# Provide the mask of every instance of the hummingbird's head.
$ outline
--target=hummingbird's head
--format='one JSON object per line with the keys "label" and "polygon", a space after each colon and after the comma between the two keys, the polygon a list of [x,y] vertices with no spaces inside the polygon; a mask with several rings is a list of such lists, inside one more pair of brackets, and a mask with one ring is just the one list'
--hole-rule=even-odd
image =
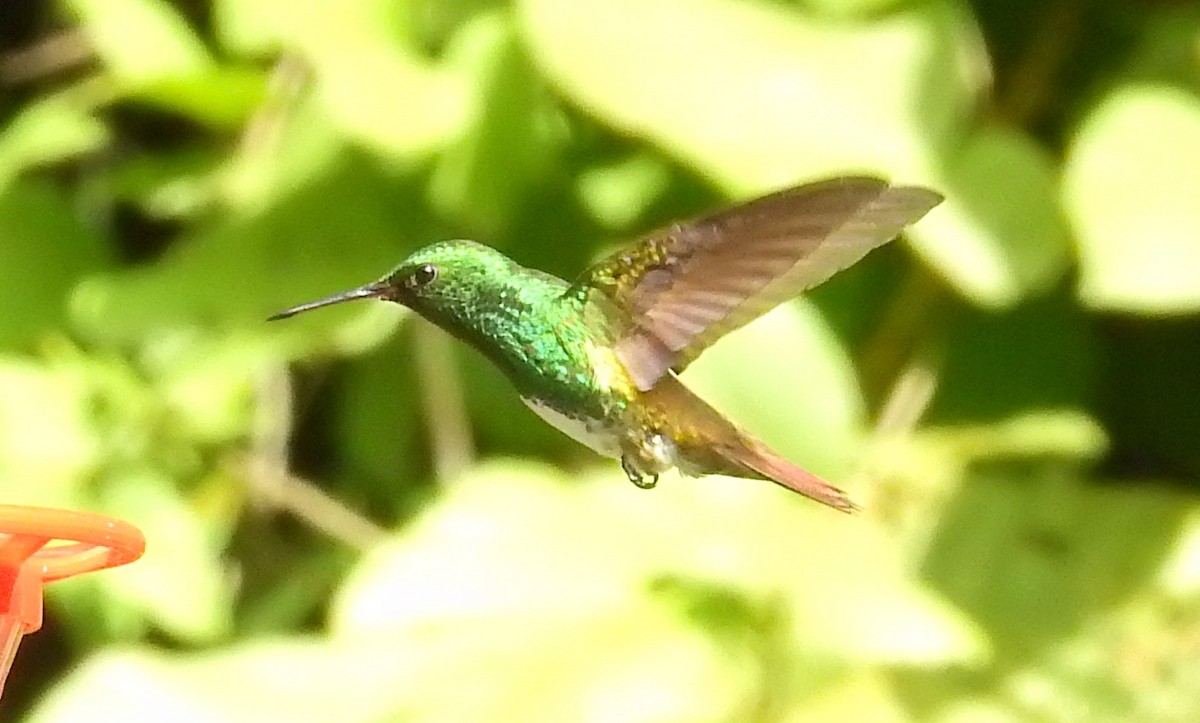
{"label": "hummingbird's head", "polygon": [[511,276],[514,266],[513,262],[498,251],[472,241],[455,240],[436,243],[417,250],[382,278],[359,287],[288,309],[272,316],[270,320],[283,319],[314,309],[357,299],[373,298],[399,303],[435,320],[457,316],[479,301],[480,294],[504,284]]}

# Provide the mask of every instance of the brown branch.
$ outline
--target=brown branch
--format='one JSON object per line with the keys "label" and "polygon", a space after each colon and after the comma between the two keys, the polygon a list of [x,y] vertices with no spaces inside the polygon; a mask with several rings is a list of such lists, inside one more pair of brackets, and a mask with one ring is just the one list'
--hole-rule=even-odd
{"label": "brown branch", "polygon": [[386,536],[386,531],[327,495],[315,485],[290,473],[288,469],[288,449],[291,427],[293,394],[287,372],[280,369],[263,375],[258,386],[256,411],[252,431],[252,451],[245,465],[249,482],[252,501],[267,509],[284,510],[329,536],[359,549],[371,548]]}
{"label": "brown branch", "polygon": [[91,61],[94,56],[91,48],[82,32],[76,29],[70,29],[47,35],[31,46],[10,52],[0,58],[0,83],[9,86],[37,82],[45,78],[83,65]]}

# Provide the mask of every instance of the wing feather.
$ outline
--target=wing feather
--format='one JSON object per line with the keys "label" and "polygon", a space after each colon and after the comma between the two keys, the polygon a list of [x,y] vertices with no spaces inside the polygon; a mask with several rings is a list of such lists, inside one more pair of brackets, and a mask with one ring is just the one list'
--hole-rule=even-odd
{"label": "wing feather", "polygon": [[628,315],[629,324],[616,342],[616,353],[642,391],[651,388],[668,369],[680,370],[716,340],[804,290],[816,286],[899,234],[943,200],[938,193],[919,187],[893,186],[882,180],[868,177],[841,177],[787,189],[732,208],[663,229],[593,265],[574,287],[597,291]]}

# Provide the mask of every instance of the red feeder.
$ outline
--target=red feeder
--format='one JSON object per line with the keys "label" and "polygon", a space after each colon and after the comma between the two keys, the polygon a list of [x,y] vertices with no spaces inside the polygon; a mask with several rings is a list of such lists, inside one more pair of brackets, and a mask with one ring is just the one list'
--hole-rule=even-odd
{"label": "red feeder", "polygon": [[127,523],[94,513],[0,504],[0,647],[0,694],[23,635],[35,632],[42,626],[43,611],[42,584],[83,573],[127,564],[142,556],[146,541],[140,530]]}

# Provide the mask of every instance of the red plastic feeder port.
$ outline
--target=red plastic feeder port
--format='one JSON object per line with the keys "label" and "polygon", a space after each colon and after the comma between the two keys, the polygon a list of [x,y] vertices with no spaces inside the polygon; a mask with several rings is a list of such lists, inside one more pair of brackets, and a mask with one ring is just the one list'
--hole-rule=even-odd
{"label": "red plastic feeder port", "polygon": [[101,515],[75,511],[8,505],[0,505],[0,657],[0,694],[23,635],[37,631],[42,625],[43,605],[42,584],[83,573],[127,564],[141,557],[145,548],[145,539],[141,532],[130,524]]}

